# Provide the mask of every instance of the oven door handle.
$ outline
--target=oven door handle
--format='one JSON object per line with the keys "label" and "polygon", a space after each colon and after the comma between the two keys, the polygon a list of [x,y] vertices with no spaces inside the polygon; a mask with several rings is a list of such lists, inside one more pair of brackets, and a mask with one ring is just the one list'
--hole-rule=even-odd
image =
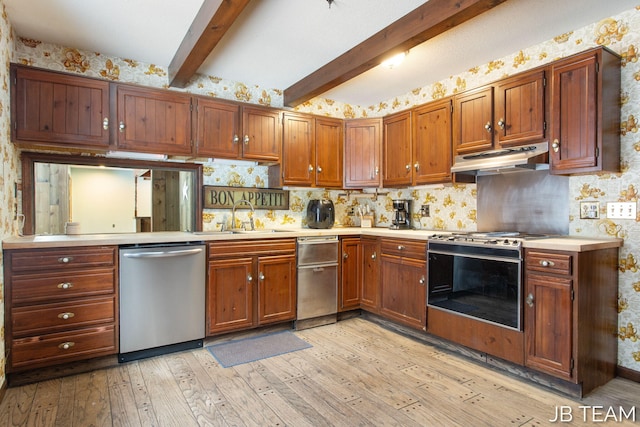
{"label": "oven door handle", "polygon": [[462,254],[453,252],[443,251],[427,251],[427,257],[431,254],[437,254],[454,256],[466,258],[469,258],[485,260],[489,260],[505,262],[520,263],[523,259],[519,257],[515,258],[502,257],[496,256],[484,256],[466,254]]}

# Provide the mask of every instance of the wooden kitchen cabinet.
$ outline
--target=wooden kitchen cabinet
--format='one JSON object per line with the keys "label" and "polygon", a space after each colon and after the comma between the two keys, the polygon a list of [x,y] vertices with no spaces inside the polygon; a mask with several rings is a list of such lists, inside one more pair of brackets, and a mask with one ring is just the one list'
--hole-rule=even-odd
{"label": "wooden kitchen cabinet", "polygon": [[570,252],[551,250],[525,249],[525,293],[524,304],[525,366],[572,383],[577,394],[584,395],[615,377],[617,361],[617,274],[618,248],[582,252]]}
{"label": "wooden kitchen cabinet", "polygon": [[412,185],[418,185],[451,182],[452,178],[451,170],[452,158],[452,100],[448,98],[426,104],[412,110],[413,146],[412,156],[413,166],[413,176]]}
{"label": "wooden kitchen cabinet", "polygon": [[550,147],[550,170],[552,174],[571,174],[606,171],[611,172],[620,172],[620,57],[602,46],[553,63],[551,67],[551,131],[549,139]]}
{"label": "wooden kitchen cabinet", "polygon": [[235,159],[241,157],[240,130],[240,106],[236,104],[198,97],[196,100],[196,135],[195,152],[197,157],[205,157]]}
{"label": "wooden kitchen cabinet", "polygon": [[546,82],[544,69],[536,69],[497,82],[493,85],[483,87],[455,95],[454,100],[454,145],[454,153],[458,155],[540,142],[545,140],[546,121],[545,86]]}
{"label": "wooden kitchen cabinet", "polygon": [[296,274],[295,239],[266,239],[258,240],[209,243],[208,277],[206,303],[206,325],[207,335],[214,335],[219,333],[239,330],[296,319]]}
{"label": "wooden kitchen cabinet", "polygon": [[375,119],[359,119],[347,121],[345,125],[344,157],[345,165],[345,188],[355,188],[380,187],[381,183],[381,175],[382,119],[377,118]]}
{"label": "wooden kitchen cabinet", "polygon": [[26,146],[49,146],[63,148],[73,147],[106,150],[109,146],[109,128],[111,124],[109,118],[109,82],[80,76],[60,73],[11,64],[11,104],[12,114],[11,137],[14,142]]}
{"label": "wooden kitchen cabinet", "polygon": [[315,156],[316,160],[315,177],[315,186],[326,188],[342,188],[343,184],[344,170],[344,120],[325,117],[315,117]]}
{"label": "wooden kitchen cabinet", "polygon": [[361,238],[362,256],[363,262],[361,296],[361,308],[375,313],[379,312],[380,306],[380,244],[378,238],[364,236]]}
{"label": "wooden kitchen cabinet", "polygon": [[5,344],[8,356],[6,368],[8,373],[23,371],[114,354],[118,352],[117,330],[118,326],[117,246],[97,246],[92,247],[10,250],[4,251],[5,267]]}
{"label": "wooden kitchen cabinet", "polygon": [[426,326],[426,242],[387,238],[383,238],[380,243],[381,251],[380,279],[381,283],[381,297],[380,314],[411,327],[424,330]]}
{"label": "wooden kitchen cabinet", "polygon": [[281,158],[282,132],[282,114],[279,110],[268,108],[248,106],[242,106],[242,158],[248,160],[253,160],[261,162],[279,162]]}
{"label": "wooden kitchen cabinet", "polygon": [[359,237],[341,238],[341,279],[339,283],[338,296],[339,294],[338,309],[339,312],[356,309],[360,308],[361,294],[362,272],[363,268],[362,255],[362,248]]}
{"label": "wooden kitchen cabinet", "polygon": [[117,123],[112,126],[113,139],[118,150],[183,156],[192,154],[192,134],[191,119],[192,97],[188,94],[172,91],[139,87],[115,83],[112,87],[112,96],[115,100],[116,110],[112,116],[116,118]]}
{"label": "wooden kitchen cabinet", "polygon": [[383,187],[404,187],[412,185],[412,169],[413,171],[412,152],[411,113],[409,110],[399,113],[384,117],[383,122],[383,151],[382,155],[383,163]]}

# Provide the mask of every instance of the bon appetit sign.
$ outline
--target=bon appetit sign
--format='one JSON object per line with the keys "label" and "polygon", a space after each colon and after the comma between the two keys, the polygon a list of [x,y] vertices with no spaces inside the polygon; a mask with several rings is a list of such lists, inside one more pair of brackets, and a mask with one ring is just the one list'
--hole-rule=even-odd
{"label": "bon appetit sign", "polygon": [[280,210],[285,210],[289,209],[289,191],[276,189],[254,188],[230,187],[208,186],[204,186],[203,191],[204,208],[211,209],[231,209],[235,203],[241,200],[246,200],[250,202],[255,209]]}

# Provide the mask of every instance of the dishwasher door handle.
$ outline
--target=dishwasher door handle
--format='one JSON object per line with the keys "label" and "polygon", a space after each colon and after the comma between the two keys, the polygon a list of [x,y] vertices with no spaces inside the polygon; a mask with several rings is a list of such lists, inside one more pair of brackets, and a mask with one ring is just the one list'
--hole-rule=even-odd
{"label": "dishwasher door handle", "polygon": [[201,248],[195,248],[193,249],[180,250],[170,251],[152,251],[146,252],[128,253],[124,252],[123,256],[127,258],[163,258],[183,256],[196,254],[201,252],[204,250]]}

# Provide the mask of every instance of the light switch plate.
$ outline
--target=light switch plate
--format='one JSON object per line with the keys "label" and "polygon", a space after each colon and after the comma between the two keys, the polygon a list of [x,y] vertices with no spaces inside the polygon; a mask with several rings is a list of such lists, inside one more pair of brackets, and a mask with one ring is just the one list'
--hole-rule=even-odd
{"label": "light switch plate", "polygon": [[599,219],[600,215],[600,205],[598,201],[589,202],[583,201],[580,204],[580,219]]}
{"label": "light switch plate", "polygon": [[637,202],[607,202],[607,218],[612,219],[636,219]]}

